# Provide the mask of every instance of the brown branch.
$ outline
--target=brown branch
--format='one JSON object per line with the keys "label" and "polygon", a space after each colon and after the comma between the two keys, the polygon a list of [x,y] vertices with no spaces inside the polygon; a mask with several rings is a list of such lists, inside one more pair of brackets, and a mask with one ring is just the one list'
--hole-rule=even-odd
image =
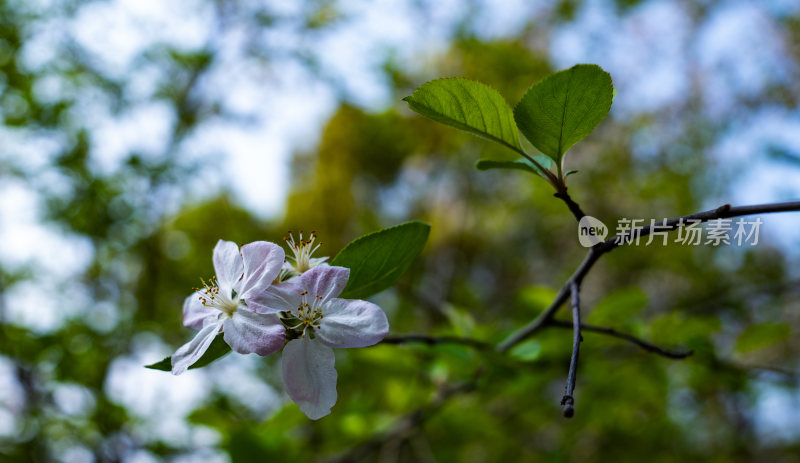
{"label": "brown branch", "polygon": [[586,214],[582,210],[578,204],[571,198],[567,191],[566,186],[562,190],[554,194],[555,197],[561,199],[567,206],[577,221],[580,221]]}
{"label": "brown branch", "polygon": [[[535,319],[515,332],[497,346],[497,351],[504,352],[526,339],[542,328],[547,322],[551,320],[554,314],[566,300],[570,292],[571,285],[575,283],[579,288],[583,279],[602,255],[620,246],[625,242],[624,238],[632,236],[647,236],[654,231],[651,225],[638,227],[629,232],[612,237],[596,245],[590,249],[580,266],[563,286],[550,306]],[[800,211],[800,201],[733,207],[727,204],[715,209],[679,217],[668,219],[666,223],[655,224],[661,229],[673,230],[690,220],[704,222],[715,219],[736,217],[764,213],[795,212]]]}
{"label": "brown branch", "polygon": [[499,352],[506,352],[511,348],[529,337],[539,330],[549,321],[560,306],[566,301],[570,294],[570,289],[573,282],[579,287],[583,279],[590,269],[604,252],[599,250],[598,245],[590,249],[584,260],[578,268],[560,290],[553,302],[535,319],[515,332],[496,347]]}
{"label": "brown branch", "polygon": [[572,282],[570,290],[571,294],[573,324],[573,346],[567,382],[564,394],[561,401],[563,408],[563,415],[570,419],[574,414],[574,393],[579,355],[580,344],[582,341],[580,315],[580,306],[579,289],[576,283]]}
{"label": "brown branch", "polygon": [[[571,327],[575,334],[566,393],[562,400],[565,416],[572,416],[574,412],[574,400],[573,396],[581,336],[581,330],[603,334],[628,341],[647,351],[670,358],[684,358],[692,353],[670,351],[630,335],[608,328],[580,323],[579,290],[583,279],[602,255],[625,243],[624,238],[631,235],[646,236],[653,232],[653,226],[642,226],[628,233],[612,237],[592,247],[580,265],[563,286],[549,307],[535,319],[514,333],[496,347],[499,352],[505,352],[546,326]],[[474,389],[476,379],[440,391],[427,407],[422,407],[404,416],[389,433],[376,437],[340,457],[335,461],[358,461],[364,458],[387,438],[402,439],[419,426],[451,397]],[[735,207],[726,204],[716,209],[670,219],[666,223],[656,224],[662,229],[673,230],[690,220],[705,222],[710,220],[765,213],[800,211],[800,201],[791,202]],[[400,344],[408,342],[420,342],[432,345],[443,343],[455,343],[482,349],[489,347],[488,343],[472,339],[451,336],[437,337],[421,335],[404,335],[385,338],[382,342],[389,344]],[[572,295],[573,323],[553,320],[553,316],[570,294]],[[578,213],[571,207],[574,216],[579,220],[583,211]]]}
{"label": "brown branch", "polygon": [[[654,344],[636,337],[632,335],[620,332],[612,328],[585,324],[581,324],[581,329],[586,332],[592,332],[606,335],[627,341],[632,343],[644,350],[665,357],[673,359],[683,359],[691,355],[694,351],[674,351],[662,348]],[[565,321],[552,319],[545,325],[568,329],[573,327],[572,323]]]}
{"label": "brown branch", "polygon": [[[732,207],[729,203],[715,209],[696,213],[667,220],[666,224],[662,223],[656,223],[655,226],[662,230],[674,230],[688,221],[695,221],[706,222],[711,220],[744,216],[765,213],[796,212],[800,211],[800,201],[792,201],[788,202]],[[603,252],[607,252],[620,245],[619,242],[624,238],[632,236],[646,236],[650,234],[654,231],[654,227],[650,225],[646,225],[634,229],[626,233],[615,235],[594,247],[600,246],[607,247]]]}

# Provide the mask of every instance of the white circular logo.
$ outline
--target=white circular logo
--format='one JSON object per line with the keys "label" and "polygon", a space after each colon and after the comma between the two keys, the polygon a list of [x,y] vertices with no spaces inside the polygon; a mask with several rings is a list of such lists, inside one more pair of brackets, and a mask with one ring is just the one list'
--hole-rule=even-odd
{"label": "white circular logo", "polygon": [[585,216],[579,221],[578,228],[578,235],[580,244],[585,247],[591,247],[605,240],[608,234],[608,228],[602,221],[590,216]]}

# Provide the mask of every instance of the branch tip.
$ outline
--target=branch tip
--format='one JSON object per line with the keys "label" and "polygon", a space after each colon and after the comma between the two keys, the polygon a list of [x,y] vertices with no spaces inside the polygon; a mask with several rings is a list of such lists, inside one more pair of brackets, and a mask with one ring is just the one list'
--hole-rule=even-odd
{"label": "branch tip", "polygon": [[563,396],[561,401],[562,409],[562,413],[564,417],[569,418],[573,418],[575,410],[574,407],[574,398],[570,395]]}
{"label": "branch tip", "polygon": [[574,334],[573,341],[573,347],[567,381],[565,389],[565,394],[562,399],[561,404],[564,406],[563,411],[564,416],[568,418],[574,416],[574,400],[573,395],[576,381],[580,344],[582,340],[580,316],[580,289],[578,283],[571,281],[570,286],[573,323]]}

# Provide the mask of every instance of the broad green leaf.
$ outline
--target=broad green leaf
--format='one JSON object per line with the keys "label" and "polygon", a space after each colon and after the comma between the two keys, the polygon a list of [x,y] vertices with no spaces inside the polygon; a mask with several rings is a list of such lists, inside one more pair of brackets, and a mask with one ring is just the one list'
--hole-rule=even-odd
{"label": "broad green leaf", "polygon": [[[547,179],[547,175],[543,172],[526,158],[522,158],[514,161],[504,161],[484,159],[477,161],[476,168],[483,171],[493,169],[513,169],[527,171],[541,176]],[[542,155],[538,155],[533,157],[540,165],[546,169],[552,169],[552,161],[548,156]]]}
{"label": "broad green leaf", "polygon": [[782,341],[789,337],[790,333],[790,326],[785,323],[766,323],[748,326],[739,336],[736,343],[736,350],[741,353],[745,353],[764,348]]}
{"label": "broad green leaf", "polygon": [[513,112],[499,93],[494,89],[481,83],[462,78],[446,78],[427,82],[415,90],[412,95],[404,98],[411,109],[426,117],[447,125],[460,129],[502,144],[517,152],[522,152]]}
{"label": "broad green leaf", "polygon": [[347,285],[340,297],[354,299],[364,299],[388,288],[393,285],[408,268],[425,246],[431,225],[418,221],[411,221],[363,236],[351,242],[331,261],[331,265],[346,267],[350,269],[350,275]]}
{"label": "broad green leaf", "polygon": [[509,354],[511,357],[521,361],[528,362],[538,359],[542,351],[541,343],[537,340],[527,340],[515,346],[510,350]]}
{"label": "broad green leaf", "polygon": [[[215,337],[208,349],[199,360],[188,368],[191,369],[201,368],[209,364],[231,352],[231,348],[225,342],[221,333]],[[171,357],[167,357],[160,361],[144,367],[145,368],[164,371],[172,371]]]}
{"label": "broad green leaf", "polygon": [[636,286],[629,286],[615,290],[599,301],[591,310],[587,318],[587,322],[603,325],[622,325],[628,322],[646,306],[647,302],[647,295],[643,290]]}
{"label": "broad green leaf", "polygon": [[552,74],[530,88],[514,108],[514,117],[520,130],[535,147],[558,163],[569,148],[586,136],[604,119],[610,109],[613,97],[613,87],[610,75],[596,65],[579,64],[569,69]]}
{"label": "broad green leaf", "polygon": [[663,315],[652,321],[650,325],[650,341],[666,347],[680,345],[696,351],[709,351],[712,347],[710,336],[721,328],[721,323],[718,317],[693,315],[689,316],[674,311]]}

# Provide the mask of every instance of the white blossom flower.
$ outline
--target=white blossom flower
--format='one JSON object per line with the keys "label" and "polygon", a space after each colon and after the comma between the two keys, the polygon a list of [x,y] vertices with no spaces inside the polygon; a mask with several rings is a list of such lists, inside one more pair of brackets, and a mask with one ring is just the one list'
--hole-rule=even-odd
{"label": "white blossom flower", "polygon": [[200,331],[191,341],[178,349],[172,357],[172,374],[179,375],[202,356],[218,333],[223,331],[223,339],[235,351],[242,354],[253,353],[264,356],[275,352],[283,346],[285,341],[285,329],[272,308],[259,304],[253,296],[263,293],[280,273],[286,255],[279,245],[262,241],[242,245],[241,252],[234,242],[219,240],[213,251],[213,261],[216,277],[204,283],[204,288],[198,289],[185,300],[183,308],[183,325]]}
{"label": "white blossom flower", "polygon": [[316,258],[312,257],[313,253],[317,250],[322,243],[320,242],[316,243],[316,234],[313,230],[306,241],[303,240],[303,231],[299,232],[298,240],[296,242],[290,230],[289,236],[284,238],[284,240],[293,254],[293,256],[289,256],[283,266],[281,277],[281,281],[283,281],[299,275],[315,267],[324,263],[328,260],[328,256]]}
{"label": "white blossom flower", "polygon": [[291,398],[310,419],[318,419],[329,414],[337,399],[336,385],[337,373],[334,367],[334,354],[332,348],[349,348],[370,346],[380,342],[388,332],[388,321],[384,312],[375,304],[361,300],[337,299],[349,279],[349,268],[324,265],[310,269],[292,281],[271,286],[267,291],[257,297],[259,303],[269,307],[280,309],[283,322],[291,336],[296,336],[284,348],[282,356],[282,373],[287,392]]}

